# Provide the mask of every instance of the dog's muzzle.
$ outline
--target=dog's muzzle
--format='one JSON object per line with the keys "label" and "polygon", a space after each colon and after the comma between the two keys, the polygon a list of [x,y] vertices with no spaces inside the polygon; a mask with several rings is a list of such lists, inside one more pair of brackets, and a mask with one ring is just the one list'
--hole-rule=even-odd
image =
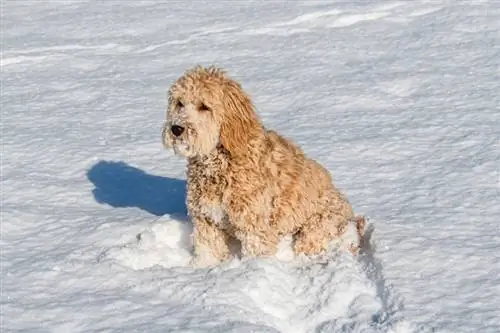
{"label": "dog's muzzle", "polygon": [[161,136],[162,138],[162,142],[165,148],[170,148],[172,144],[172,143],[169,137],[169,133],[168,133],[171,127],[168,123],[167,124],[166,122],[162,128],[162,132]]}

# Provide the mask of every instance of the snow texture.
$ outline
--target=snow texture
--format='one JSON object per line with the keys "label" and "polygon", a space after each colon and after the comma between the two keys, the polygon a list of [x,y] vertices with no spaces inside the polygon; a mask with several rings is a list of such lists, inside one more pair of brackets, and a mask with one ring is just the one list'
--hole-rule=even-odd
{"label": "snow texture", "polygon": [[[1,332],[322,332],[408,332],[497,333],[500,328],[500,1],[493,1],[213,1],[132,1],[6,0],[1,2],[1,98],[2,152],[1,251]],[[185,208],[185,161],[164,150],[159,139],[165,112],[167,88],[184,70],[196,64],[215,64],[226,68],[251,95],[265,124],[299,143],[309,155],[324,164],[359,213],[369,216],[371,227],[363,254],[357,257],[335,251],[320,259],[291,258],[286,243],[277,258],[232,261],[214,268],[194,269],[187,265],[191,257],[190,223]]]}

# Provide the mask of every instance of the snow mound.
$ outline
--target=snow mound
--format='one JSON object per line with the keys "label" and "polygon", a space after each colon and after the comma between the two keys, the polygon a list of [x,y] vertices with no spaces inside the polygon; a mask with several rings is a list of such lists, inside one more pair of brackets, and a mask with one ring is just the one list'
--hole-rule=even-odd
{"label": "snow mound", "polygon": [[188,223],[166,216],[158,220],[138,234],[127,243],[122,245],[111,248],[100,255],[99,261],[112,260],[124,266],[137,270],[153,267],[158,265],[166,268],[178,266],[187,266],[191,259],[192,243],[191,239],[192,225]]}

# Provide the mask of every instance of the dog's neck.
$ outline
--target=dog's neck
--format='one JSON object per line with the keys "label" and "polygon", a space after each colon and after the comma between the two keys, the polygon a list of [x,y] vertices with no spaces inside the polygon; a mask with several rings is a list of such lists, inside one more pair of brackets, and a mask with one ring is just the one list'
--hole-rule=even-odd
{"label": "dog's neck", "polygon": [[229,157],[229,152],[220,144],[209,154],[200,156],[196,156],[188,158],[188,165],[192,165],[203,166],[209,167],[215,164],[219,165],[222,164],[227,164]]}
{"label": "dog's neck", "polygon": [[233,162],[239,162],[246,163],[258,157],[261,153],[263,151],[262,146],[267,144],[267,133],[264,127],[259,127],[258,130],[254,130],[253,133],[249,134],[247,139],[244,143],[239,145],[237,149],[228,149],[226,150],[229,155],[230,160]]}
{"label": "dog's neck", "polygon": [[[231,170],[234,172],[243,172],[258,168],[258,166],[261,162],[262,152],[267,151],[263,146],[270,144],[267,139],[266,132],[263,131],[258,137],[255,137],[247,143],[247,149],[241,150],[236,154],[231,152],[220,143],[217,146],[210,154],[196,156],[188,158],[188,168],[204,169],[211,173],[207,170],[218,170],[224,172],[228,172]],[[218,166],[215,169],[214,166]]]}

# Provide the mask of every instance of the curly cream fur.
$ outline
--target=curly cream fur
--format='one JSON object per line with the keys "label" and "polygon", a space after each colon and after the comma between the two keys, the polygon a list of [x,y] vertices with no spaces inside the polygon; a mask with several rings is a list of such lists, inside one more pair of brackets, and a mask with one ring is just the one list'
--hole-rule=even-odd
{"label": "curly cream fur", "polygon": [[[194,225],[194,243],[196,256],[203,256],[203,251],[209,250],[216,261],[223,261],[231,257],[231,247],[235,240],[241,241],[241,252],[245,256],[275,255],[279,241],[286,235],[294,235],[294,252],[309,255],[318,254],[326,250],[330,241],[341,235],[350,220],[357,220],[359,236],[363,233],[364,222],[356,218],[348,201],[334,185],[328,171],[315,161],[306,157],[300,148],[277,133],[264,127],[258,117],[250,99],[239,84],[225,74],[223,70],[213,67],[205,68],[198,66],[189,70],[174,83],[169,91],[169,105],[162,139],[165,145],[188,159],[187,186],[187,208]],[[183,126],[183,135],[175,136],[170,129],[172,125]]]}

